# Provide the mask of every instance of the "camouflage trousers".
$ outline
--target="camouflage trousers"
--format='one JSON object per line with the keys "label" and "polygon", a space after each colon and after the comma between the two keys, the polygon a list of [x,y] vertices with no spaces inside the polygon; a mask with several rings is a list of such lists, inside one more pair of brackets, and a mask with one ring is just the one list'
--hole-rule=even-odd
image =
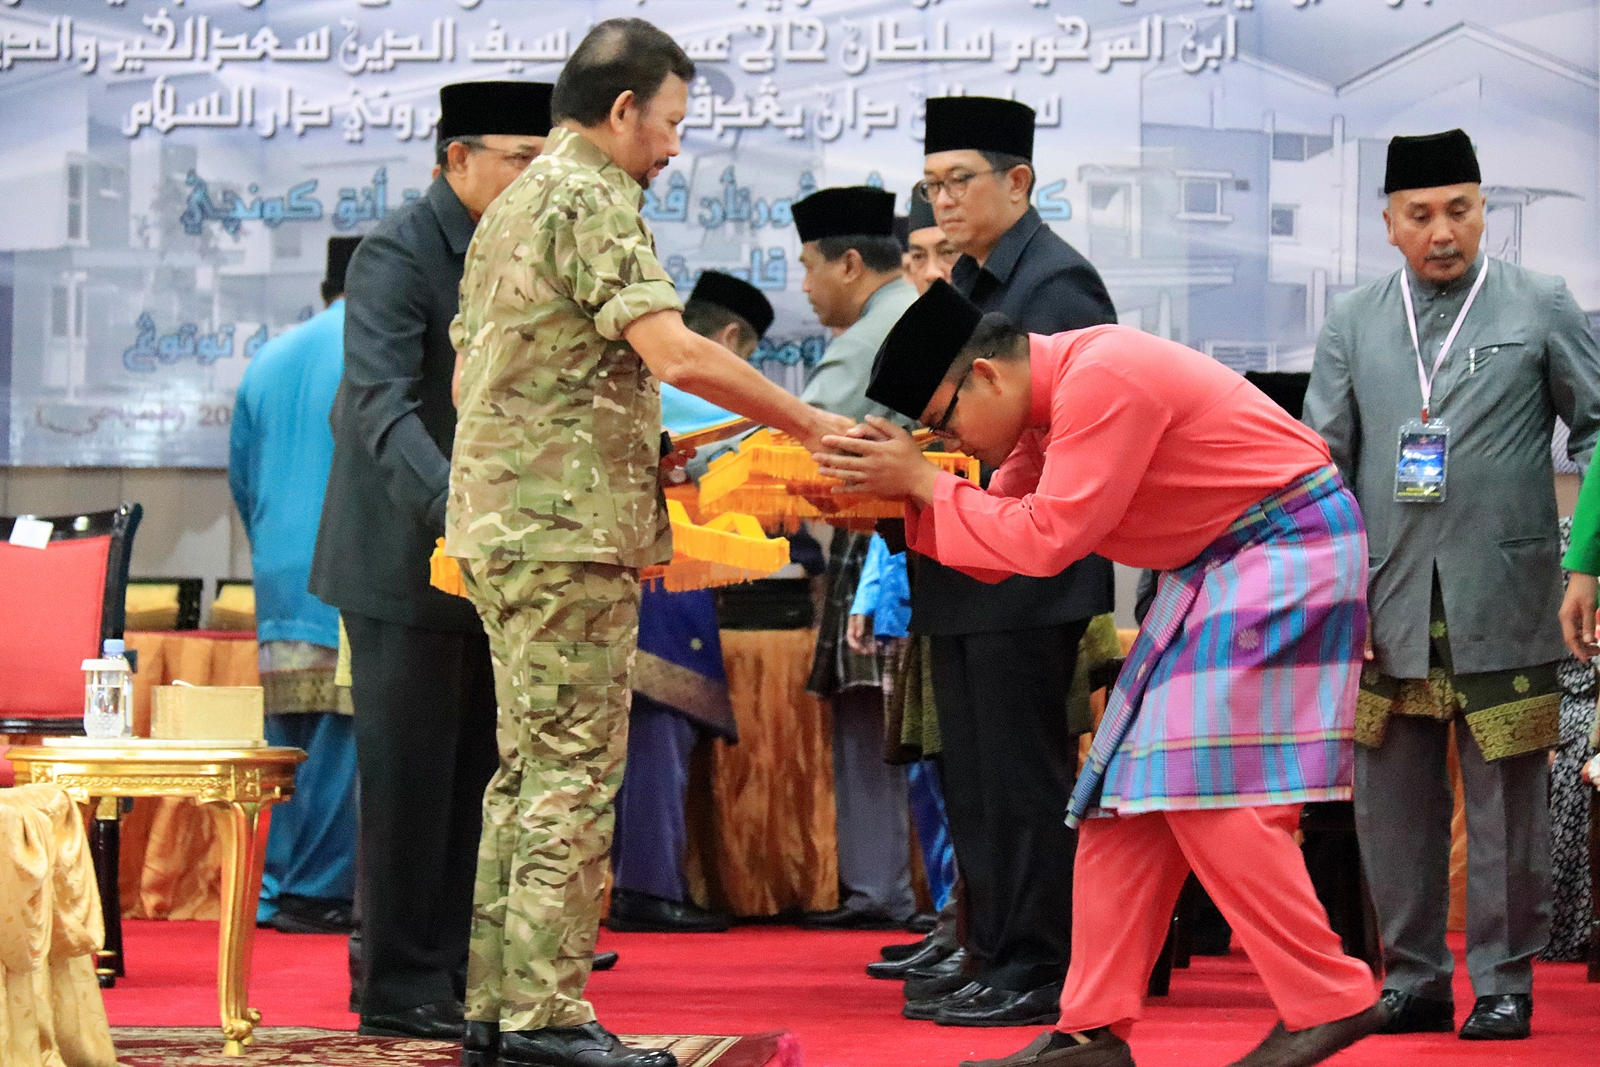
{"label": "camouflage trousers", "polygon": [[629,674],[637,646],[639,589],[636,570],[615,565],[561,562],[465,560],[462,568],[465,588],[483,620],[493,658],[497,693],[499,766],[486,789],[473,909],[465,1007],[467,1020],[498,1023],[503,1031],[578,1026],[596,1019],[583,995],[591,968],[614,821],[613,801],[622,780],[630,699]]}

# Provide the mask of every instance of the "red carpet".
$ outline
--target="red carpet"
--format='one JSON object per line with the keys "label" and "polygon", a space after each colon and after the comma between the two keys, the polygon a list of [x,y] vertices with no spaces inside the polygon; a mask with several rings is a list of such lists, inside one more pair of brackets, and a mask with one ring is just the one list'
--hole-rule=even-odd
{"label": "red carpet", "polygon": [[[602,931],[602,947],[619,950],[623,960],[614,971],[595,975],[589,990],[603,1020],[614,1032],[750,1034],[787,1028],[798,1040],[807,1067],[954,1067],[963,1058],[1006,1054],[1024,1045],[1039,1029],[962,1030],[901,1019],[899,984],[867,979],[861,968],[891,936],[872,933],[807,933],[789,927],[743,927],[724,935],[620,935]],[[1506,1065],[1577,1067],[1600,1064],[1600,985],[1585,985],[1580,965],[1540,965],[1536,972],[1534,1038],[1516,1043],[1468,1043],[1447,1035],[1372,1038],[1328,1062],[1343,1067],[1500,1067]],[[1152,1002],[1132,1041],[1140,1067],[1221,1067],[1250,1049],[1276,1019],[1248,960],[1237,952],[1226,959],[1196,958],[1193,968],[1173,974],[1173,996]],[[215,923],[131,921],[124,924],[129,975],[105,995],[112,1025],[204,1025],[216,1023]],[[356,1018],[346,1012],[345,942],[342,938],[258,932],[251,1003],[263,1011],[264,1024],[354,1028]],[[1462,966],[1458,963],[1458,1023],[1472,1000]]]}

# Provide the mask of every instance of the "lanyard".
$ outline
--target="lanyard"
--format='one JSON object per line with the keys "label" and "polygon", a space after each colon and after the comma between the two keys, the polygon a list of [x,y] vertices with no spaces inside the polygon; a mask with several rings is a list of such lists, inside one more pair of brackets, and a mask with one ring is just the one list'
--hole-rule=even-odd
{"label": "lanyard", "polygon": [[1429,423],[1432,382],[1446,358],[1487,276],[1489,263],[1485,260],[1456,320],[1443,341],[1431,373],[1427,370],[1421,353],[1415,312],[1406,270],[1402,269],[1402,295],[1407,317],[1407,322],[1417,359],[1417,366],[1423,404],[1421,415],[1423,424]]}

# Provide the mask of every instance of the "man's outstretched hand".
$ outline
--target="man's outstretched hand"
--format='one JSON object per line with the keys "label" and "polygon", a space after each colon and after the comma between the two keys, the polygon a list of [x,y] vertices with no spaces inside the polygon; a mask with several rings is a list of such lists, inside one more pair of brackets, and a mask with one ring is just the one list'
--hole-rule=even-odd
{"label": "man's outstretched hand", "polygon": [[828,435],[849,433],[856,425],[852,419],[813,407],[810,412],[809,425],[801,436],[801,443],[809,450],[815,453],[825,448],[823,442]]}
{"label": "man's outstretched hand", "polygon": [[856,427],[847,435],[830,434],[821,439],[824,450],[813,455],[822,473],[843,481],[845,489],[889,500],[911,500],[925,507],[931,502],[939,469],[926,460],[909,434],[893,423],[876,416],[868,416],[864,425]]}

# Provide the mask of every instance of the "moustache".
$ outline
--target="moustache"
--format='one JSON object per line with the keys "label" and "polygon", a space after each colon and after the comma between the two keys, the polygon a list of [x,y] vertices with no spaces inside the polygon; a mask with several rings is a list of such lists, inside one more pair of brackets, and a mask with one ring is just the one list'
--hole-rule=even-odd
{"label": "moustache", "polygon": [[1437,260],[1445,260],[1459,258],[1462,254],[1458,247],[1451,245],[1444,249],[1435,251],[1431,251],[1426,254],[1425,259],[1430,261]]}

